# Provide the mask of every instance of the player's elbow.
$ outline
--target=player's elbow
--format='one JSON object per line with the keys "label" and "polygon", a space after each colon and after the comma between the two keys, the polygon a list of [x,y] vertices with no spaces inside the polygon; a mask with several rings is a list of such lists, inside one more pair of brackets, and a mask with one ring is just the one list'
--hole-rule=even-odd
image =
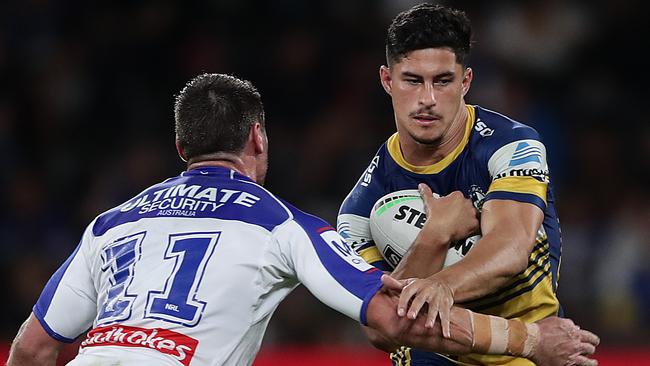
{"label": "player's elbow", "polygon": [[48,347],[38,347],[31,343],[27,343],[17,340],[12,344],[9,358],[7,362],[7,366],[47,365],[54,365],[58,354],[58,348]]}
{"label": "player's elbow", "polygon": [[509,263],[504,269],[503,277],[511,278],[523,272],[528,267],[530,255],[532,251],[532,244],[534,240],[527,237],[520,237],[519,240],[515,240],[509,252],[509,260],[504,263]]}
{"label": "player's elbow", "polygon": [[50,337],[45,331],[33,315],[30,315],[26,322],[22,325],[11,347],[7,366],[25,366],[36,365],[40,366],[55,365],[58,354],[64,344]]}
{"label": "player's elbow", "polygon": [[372,346],[376,348],[389,353],[394,351],[399,345],[394,341],[397,334],[390,334],[395,332],[390,331],[390,327],[382,327],[382,331],[366,327],[362,327],[364,333],[366,337]]}

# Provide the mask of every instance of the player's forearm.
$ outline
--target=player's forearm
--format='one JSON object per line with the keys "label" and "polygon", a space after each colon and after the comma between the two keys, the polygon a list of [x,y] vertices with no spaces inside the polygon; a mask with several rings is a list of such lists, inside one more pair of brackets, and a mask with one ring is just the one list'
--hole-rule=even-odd
{"label": "player's forearm", "polygon": [[58,354],[58,350],[53,351],[51,350],[30,350],[12,346],[11,353],[6,366],[55,366]]}
{"label": "player's forearm", "polygon": [[441,271],[449,245],[449,239],[435,235],[422,229],[418,235],[406,254],[395,269],[391,274],[392,278],[403,279],[415,277],[424,278]]}
{"label": "player's forearm", "polygon": [[481,219],[482,238],[474,245],[472,249],[462,260],[434,275],[450,287],[454,295],[454,299],[456,303],[475,299],[488,294],[494,291],[505,284],[527,267],[530,254],[534,246],[536,236],[544,217],[544,212],[535,205],[507,200],[490,200],[484,204]]}
{"label": "player's forearm", "polygon": [[452,337],[448,339],[443,337],[438,323],[432,328],[425,327],[425,317],[419,317],[414,320],[397,316],[396,309],[397,301],[384,293],[377,293],[370,302],[367,311],[368,326],[374,329],[382,335],[384,344],[393,345],[406,345],[435,352],[444,352],[458,354],[471,353],[471,324],[468,314],[461,314],[456,309],[452,310]]}
{"label": "player's forearm", "polygon": [[524,235],[517,235],[507,236],[496,231],[485,235],[477,242],[469,253],[462,260],[451,266],[446,268],[435,275],[448,284],[454,294],[454,299],[456,303],[477,299],[494,291],[501,287],[526,268],[530,254],[527,248],[532,247],[533,238],[528,238]]}
{"label": "player's forearm", "polygon": [[63,344],[53,339],[45,332],[40,324],[32,314],[21,327],[11,347],[7,366],[54,366],[60,349],[62,348]]}
{"label": "player's forearm", "polygon": [[[539,340],[537,334],[537,325],[529,325],[517,320],[508,320],[503,318],[479,314],[457,307],[453,307],[450,315],[451,327],[450,338],[443,337],[439,321],[431,328],[425,327],[425,316],[420,316],[414,320],[403,317],[396,317],[394,311],[389,314],[383,313],[371,315],[369,306],[368,319],[369,325],[377,329],[395,344],[407,345],[420,349],[435,352],[442,352],[458,355],[472,353],[510,355],[520,357],[531,357]],[[374,297],[370,305],[373,306]]]}

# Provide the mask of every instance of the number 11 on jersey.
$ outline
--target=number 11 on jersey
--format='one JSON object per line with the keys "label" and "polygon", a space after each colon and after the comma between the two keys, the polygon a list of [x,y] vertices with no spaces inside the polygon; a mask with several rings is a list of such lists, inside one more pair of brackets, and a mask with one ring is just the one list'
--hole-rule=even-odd
{"label": "number 11 on jersey", "polygon": [[206,303],[196,298],[196,294],[203,277],[205,268],[219,239],[221,232],[208,232],[204,233],[191,233],[170,235],[168,246],[164,259],[175,261],[174,268],[162,291],[149,291],[145,313],[145,318],[152,318],[180,324],[190,327],[195,326],[199,321]]}
{"label": "number 11 on jersey", "polygon": [[[192,327],[198,324],[206,304],[196,297],[207,264],[214,251],[222,232],[194,232],[196,233],[170,234],[163,260],[174,261],[174,268],[164,282],[163,290],[152,290],[148,292],[143,317],[157,319]],[[129,319],[137,295],[129,293],[129,288],[135,279],[145,276],[155,276],[155,273],[136,273],[135,267],[147,245],[141,245],[147,233],[144,232],[120,239],[103,249],[102,256],[102,272],[110,271],[110,286],[98,317],[98,324],[106,324]]]}

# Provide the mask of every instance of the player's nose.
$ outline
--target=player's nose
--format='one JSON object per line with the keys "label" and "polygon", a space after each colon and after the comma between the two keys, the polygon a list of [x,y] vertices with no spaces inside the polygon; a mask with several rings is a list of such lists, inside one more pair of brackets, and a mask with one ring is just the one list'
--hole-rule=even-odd
{"label": "player's nose", "polygon": [[419,102],[421,105],[428,106],[434,106],[436,105],[436,101],[435,90],[432,83],[424,83],[420,93],[419,94]]}

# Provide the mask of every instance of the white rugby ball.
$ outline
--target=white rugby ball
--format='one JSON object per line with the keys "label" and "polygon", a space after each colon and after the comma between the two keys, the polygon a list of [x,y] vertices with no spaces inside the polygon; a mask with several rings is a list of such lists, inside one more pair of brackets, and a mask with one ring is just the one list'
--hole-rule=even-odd
{"label": "white rugby ball", "polygon": [[[392,192],[382,197],[374,204],[369,217],[370,231],[374,242],[384,258],[395,268],[410,247],[426,221],[426,217],[423,201],[418,190],[412,189]],[[476,235],[466,239],[450,244],[443,267],[449,266],[457,262],[464,257],[474,244],[482,236]],[[434,197],[438,198],[439,194],[433,193]]]}

